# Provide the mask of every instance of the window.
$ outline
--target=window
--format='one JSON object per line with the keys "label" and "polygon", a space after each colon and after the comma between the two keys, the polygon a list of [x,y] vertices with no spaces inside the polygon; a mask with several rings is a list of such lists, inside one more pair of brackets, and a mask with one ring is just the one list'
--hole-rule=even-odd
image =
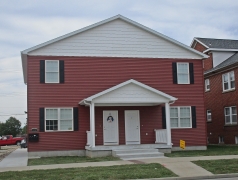
{"label": "window", "polygon": [[192,124],[191,121],[191,107],[171,107],[170,110],[170,116],[171,124],[171,128],[189,128],[193,127],[190,125]]}
{"label": "window", "polygon": [[235,106],[231,107],[225,107],[224,111],[226,112],[224,112],[225,116],[225,124],[237,124],[237,110]]}
{"label": "window", "polygon": [[190,80],[189,79],[189,64],[187,63],[177,63],[177,80],[178,84],[189,84]]}
{"label": "window", "polygon": [[211,115],[211,110],[207,110],[207,121],[211,121],[212,120]]}
{"label": "window", "polygon": [[73,109],[71,108],[46,108],[45,111],[45,125],[46,123],[45,130],[48,131],[72,131],[73,129]]}
{"label": "window", "polygon": [[205,91],[209,91],[210,89],[210,83],[209,79],[206,79],[205,82]]}
{"label": "window", "polygon": [[235,144],[238,144],[238,136],[235,136]]}
{"label": "window", "polygon": [[46,60],[45,63],[45,82],[48,83],[59,83],[59,61],[53,60]]}
{"label": "window", "polygon": [[219,136],[219,143],[224,143],[224,137],[223,136]]}
{"label": "window", "polygon": [[235,89],[235,80],[234,71],[232,71],[228,73],[222,75],[223,83],[223,91],[227,91],[230,90]]}

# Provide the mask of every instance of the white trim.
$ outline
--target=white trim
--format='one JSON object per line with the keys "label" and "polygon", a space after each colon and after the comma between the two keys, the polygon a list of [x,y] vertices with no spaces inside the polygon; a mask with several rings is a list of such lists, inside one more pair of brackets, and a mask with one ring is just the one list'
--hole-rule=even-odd
{"label": "white trim", "polygon": [[[206,113],[207,117],[207,122],[211,122],[212,120],[212,114],[210,109],[207,109]],[[210,119],[208,119],[208,116],[210,116]],[[210,114],[209,112],[210,110]]]}
{"label": "white trim", "polygon": [[[189,63],[185,62],[177,62],[177,67],[176,65],[177,69],[177,84],[190,84],[190,74]],[[178,70],[178,65],[181,64],[187,64],[187,68],[188,72],[187,71],[188,78],[188,82],[186,83],[179,83],[178,80],[179,80],[178,75],[179,75]]]}
{"label": "white trim", "polygon": [[238,144],[238,136],[235,136],[235,144]]}
{"label": "white trim", "polygon": [[[139,86],[155,93],[168,99],[168,103],[170,101],[175,101],[178,99],[174,97],[162,92],[151,87],[139,82],[135,80],[131,79],[132,80],[129,80],[117,85],[110,88],[101,92],[87,98],[79,102],[80,105],[85,105],[84,101],[86,101],[90,102],[94,99],[98,97],[108,93],[119,88],[124,86],[130,83],[131,83],[135,84]],[[151,102],[154,103],[156,102]],[[141,103],[143,103],[142,101]]]}
{"label": "white trim", "polygon": [[[192,128],[192,117],[191,106],[170,106],[170,110],[172,108],[177,108],[178,110],[178,118],[177,116],[178,120],[178,127],[171,127],[171,129],[183,129]],[[190,127],[181,127],[180,120],[180,108],[189,108],[190,110]],[[170,123],[171,121],[171,115],[170,117]]]}
{"label": "white trim", "polygon": [[[232,114],[232,108],[235,107],[236,109],[237,112],[237,110],[237,107],[235,106],[230,106],[228,107],[224,107],[224,111],[225,121],[225,125],[232,125],[237,124],[237,113],[236,114]],[[232,119],[232,115],[236,115],[236,122],[233,122]],[[228,115],[226,115],[226,108],[230,108],[229,109],[230,114]],[[230,121],[228,124],[226,121],[226,116],[229,116],[230,120]]]}
{"label": "white trim", "polygon": [[[67,131],[74,131],[74,126],[73,128],[74,120],[73,108],[71,107],[45,107],[44,110],[44,125],[45,123],[44,127],[45,125],[44,129],[45,127],[45,132],[52,132]],[[60,110],[62,109],[71,109],[72,111],[72,126],[71,130],[60,130],[60,122],[61,124],[60,120],[61,122],[60,115]],[[49,109],[57,109],[57,113],[58,117],[57,115],[58,126],[58,130],[46,130],[46,120],[57,120],[55,119],[46,119],[46,110]]]}
{"label": "white trim", "polygon": [[194,38],[190,46],[191,47],[195,47],[196,44],[193,46],[194,41],[198,42],[202,45],[207,48],[210,48],[208,46],[200,41],[196,38]]}
{"label": "white trim", "polygon": [[91,127],[90,125],[91,129],[90,130],[92,134],[92,138],[91,136],[92,139],[91,144],[92,142],[91,147],[95,147],[95,109],[94,102],[92,102],[90,107],[91,109],[91,120],[90,118],[91,122],[90,123]]}
{"label": "white trim", "polygon": [[[60,73],[59,60],[45,60],[45,79],[45,83],[50,84],[56,83],[60,83]],[[46,69],[46,65],[47,63],[46,62],[52,62],[50,61],[55,62],[57,61],[58,63],[58,82],[47,82],[46,77],[46,72],[47,74]]]}
{"label": "white trim", "polygon": [[229,51],[236,51],[234,52],[238,51],[238,49],[229,49],[215,48],[210,48],[202,52],[205,53],[206,53],[210,51],[226,51],[224,52]]}
{"label": "white trim", "polygon": [[[125,141],[126,145],[130,145],[135,144],[139,144],[137,143],[141,144],[141,140],[140,125],[140,115],[139,110],[125,110],[124,112],[125,126]],[[131,143],[131,142],[128,144],[127,141],[127,134],[126,133],[128,129],[126,122],[128,122],[126,119],[126,112],[130,112],[128,111],[136,111],[138,116],[139,128],[138,126],[139,132],[139,142]]]}

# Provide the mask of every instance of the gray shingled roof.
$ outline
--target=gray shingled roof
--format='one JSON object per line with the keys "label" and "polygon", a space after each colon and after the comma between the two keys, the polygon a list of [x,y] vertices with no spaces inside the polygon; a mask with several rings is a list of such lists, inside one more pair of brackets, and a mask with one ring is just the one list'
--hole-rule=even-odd
{"label": "gray shingled roof", "polygon": [[206,38],[194,38],[200,41],[204,44],[210,48],[228,49],[238,49],[238,40],[221,39]]}
{"label": "gray shingled roof", "polygon": [[236,63],[238,63],[238,53],[236,53],[230,57],[215,67],[209,70],[204,72],[205,75],[210,73],[212,72],[216,72],[214,71],[219,70],[221,69],[232,65]]}

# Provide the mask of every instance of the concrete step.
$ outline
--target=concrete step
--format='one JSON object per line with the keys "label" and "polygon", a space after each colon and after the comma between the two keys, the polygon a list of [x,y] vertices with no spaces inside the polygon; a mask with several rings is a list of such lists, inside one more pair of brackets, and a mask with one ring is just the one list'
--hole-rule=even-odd
{"label": "concrete step", "polygon": [[118,157],[124,160],[140,159],[151,158],[155,158],[164,157],[164,153],[158,152],[158,149],[133,149],[129,150],[113,150],[113,153],[112,151],[113,156]]}

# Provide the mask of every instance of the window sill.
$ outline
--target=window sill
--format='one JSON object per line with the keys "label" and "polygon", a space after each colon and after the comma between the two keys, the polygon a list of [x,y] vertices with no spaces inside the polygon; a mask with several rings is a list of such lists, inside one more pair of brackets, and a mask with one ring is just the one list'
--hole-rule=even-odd
{"label": "window sill", "polygon": [[235,91],[235,89],[232,89],[224,91],[221,93],[226,93]]}
{"label": "window sill", "polygon": [[210,92],[210,88],[209,90],[205,90],[205,92]]}
{"label": "window sill", "polygon": [[171,129],[192,129],[192,127],[171,127]]}
{"label": "window sill", "polygon": [[227,127],[238,126],[238,124],[225,124],[224,127]]}
{"label": "window sill", "polygon": [[45,132],[73,132],[75,130],[45,130]]}

